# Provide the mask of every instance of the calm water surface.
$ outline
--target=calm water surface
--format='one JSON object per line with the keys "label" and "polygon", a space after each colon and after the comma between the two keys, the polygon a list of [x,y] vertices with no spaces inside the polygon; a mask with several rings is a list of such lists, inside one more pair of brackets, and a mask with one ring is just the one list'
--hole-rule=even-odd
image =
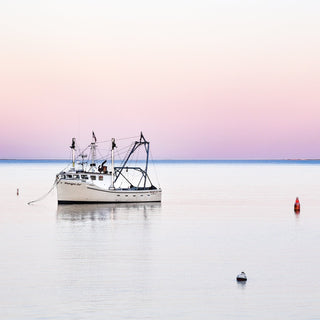
{"label": "calm water surface", "polygon": [[[249,319],[320,319],[320,249],[320,162],[164,162],[156,164],[163,191],[163,204],[115,205],[57,205],[55,191],[42,201],[32,205],[26,203],[37,198],[49,190],[57,173],[66,165],[60,162],[44,162],[0,161],[1,186],[0,239],[0,319]],[[294,215],[293,208],[296,195],[301,198],[301,215]],[[234,278],[242,271],[247,272],[248,282],[242,286]],[[15,195],[19,186],[20,196]]]}

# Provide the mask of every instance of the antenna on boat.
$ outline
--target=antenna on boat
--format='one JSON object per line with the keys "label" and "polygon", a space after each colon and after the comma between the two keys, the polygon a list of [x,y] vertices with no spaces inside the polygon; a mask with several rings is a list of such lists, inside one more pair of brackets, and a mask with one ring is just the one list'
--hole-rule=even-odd
{"label": "antenna on boat", "polygon": [[72,167],[75,168],[75,146],[76,138],[72,138],[72,143],[70,147],[72,150]]}
{"label": "antenna on boat", "polygon": [[112,181],[111,188],[114,189],[114,148],[116,147],[115,138],[112,138],[111,143],[112,141],[111,159],[112,157],[112,171],[111,169],[112,177]]}

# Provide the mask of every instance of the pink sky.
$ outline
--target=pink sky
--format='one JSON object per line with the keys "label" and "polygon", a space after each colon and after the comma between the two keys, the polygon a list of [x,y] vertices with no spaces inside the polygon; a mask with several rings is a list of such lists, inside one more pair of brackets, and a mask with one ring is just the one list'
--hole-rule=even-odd
{"label": "pink sky", "polygon": [[229,159],[320,158],[320,66],[319,62],[320,50],[320,3],[316,1],[273,0],[263,1],[236,0],[186,1],[119,1],[114,3],[106,1],[16,1],[2,0],[0,6],[0,63],[0,158],[65,158],[69,156],[68,146],[75,135],[83,146],[90,141],[93,129],[98,139],[106,140],[112,137],[124,137],[136,135],[142,130],[151,143],[154,159]]}

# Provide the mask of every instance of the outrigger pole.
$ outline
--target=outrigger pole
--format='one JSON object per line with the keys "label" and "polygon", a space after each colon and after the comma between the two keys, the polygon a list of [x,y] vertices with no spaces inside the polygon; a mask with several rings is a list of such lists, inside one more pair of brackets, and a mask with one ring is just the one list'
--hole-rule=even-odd
{"label": "outrigger pole", "polygon": [[112,162],[112,171],[111,169],[112,177],[112,181],[111,188],[114,189],[114,181],[115,183],[114,178],[114,149],[116,146],[115,140],[116,139],[112,138],[112,148],[111,152]]}
{"label": "outrigger pole", "polygon": [[[149,144],[150,144],[144,137],[142,131],[140,134],[140,140],[135,142],[131,150],[123,164],[120,169],[117,173],[115,180],[112,182],[112,187],[114,184],[122,173],[122,172],[125,167],[131,156],[140,146],[144,145],[146,153],[146,166],[144,172],[143,170],[139,170],[144,178],[144,189],[146,186],[146,181],[148,176],[147,173],[148,168],[149,152]],[[135,169],[137,168],[132,168]]]}

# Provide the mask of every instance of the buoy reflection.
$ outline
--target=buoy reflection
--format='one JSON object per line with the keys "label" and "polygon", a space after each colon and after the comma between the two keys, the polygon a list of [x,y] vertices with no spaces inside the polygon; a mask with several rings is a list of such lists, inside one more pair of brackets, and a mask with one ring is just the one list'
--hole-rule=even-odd
{"label": "buoy reflection", "polygon": [[237,282],[237,284],[238,288],[243,289],[245,289],[247,284],[247,282],[243,281],[241,282]]}

